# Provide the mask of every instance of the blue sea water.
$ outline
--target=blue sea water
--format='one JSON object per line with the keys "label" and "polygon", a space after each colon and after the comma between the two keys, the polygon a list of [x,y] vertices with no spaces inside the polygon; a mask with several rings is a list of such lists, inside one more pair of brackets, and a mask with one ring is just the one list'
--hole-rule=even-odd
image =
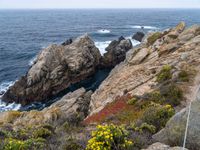
{"label": "blue sea water", "polygon": [[[147,32],[169,28],[174,26],[181,21],[185,21],[188,26],[195,24],[200,24],[200,9],[89,9],[77,10],[69,9],[67,10],[63,9],[59,10],[53,9],[47,10],[0,10],[0,96],[4,93],[10,85],[12,85],[18,78],[26,73],[35,57],[41,49],[53,43],[59,44],[69,38],[74,38],[85,33],[89,34],[95,42],[96,46],[104,53],[104,49],[109,43],[111,41],[118,38],[119,36],[130,37],[136,32],[141,30],[142,25],[144,28],[145,32]],[[20,105],[11,104],[7,105],[0,100],[0,111],[11,109],[19,109]],[[137,44],[134,40],[132,44]]]}

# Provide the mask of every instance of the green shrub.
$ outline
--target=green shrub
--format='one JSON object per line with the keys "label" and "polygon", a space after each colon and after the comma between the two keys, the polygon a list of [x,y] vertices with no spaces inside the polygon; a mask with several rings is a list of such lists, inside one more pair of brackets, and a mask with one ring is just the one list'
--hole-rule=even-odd
{"label": "green shrub", "polygon": [[6,150],[27,150],[29,146],[28,143],[25,142],[20,140],[9,138],[4,140],[4,145],[3,149]]}
{"label": "green shrub", "polygon": [[126,130],[124,128],[117,126],[110,124],[112,125],[107,125],[103,126],[99,125],[97,126],[97,130],[92,132],[92,137],[88,142],[88,144],[86,150],[122,150],[129,149],[132,145],[133,143],[127,139],[128,134]]}
{"label": "green shrub", "polygon": [[24,150],[39,149],[43,149],[45,146],[45,142],[47,141],[41,138],[33,139],[32,138],[27,140],[21,140],[10,138],[6,138],[8,139],[5,139],[3,143],[4,143],[3,146],[3,150]]}
{"label": "green shrub", "polygon": [[46,138],[52,135],[52,132],[49,130],[45,128],[42,127],[37,129],[33,132],[33,137],[36,138]]}
{"label": "green shrub", "polygon": [[147,39],[148,45],[150,45],[155,44],[153,43],[163,35],[159,32],[155,32],[155,33],[148,37]]}
{"label": "green shrub", "polygon": [[161,70],[157,75],[157,82],[162,82],[168,80],[172,78],[172,72],[171,74],[172,67],[169,65],[164,65]]}
{"label": "green shrub", "polygon": [[156,127],[153,125],[151,125],[147,123],[143,123],[140,127],[140,128],[143,132],[144,130],[149,132],[153,134],[156,132]]}
{"label": "green shrub", "polygon": [[161,93],[165,98],[165,103],[171,104],[172,106],[176,106],[180,104],[180,103],[183,98],[183,91],[176,85],[171,83],[171,84],[168,85],[162,89],[161,88]]}
{"label": "green shrub", "polygon": [[74,139],[70,138],[68,139],[67,139],[66,143],[63,147],[62,149],[65,150],[82,150],[83,148],[78,144],[77,143]]}
{"label": "green shrub", "polygon": [[129,100],[127,102],[128,105],[134,105],[137,101],[137,99],[133,97],[134,98],[132,98]]}
{"label": "green shrub", "polygon": [[159,92],[161,91],[156,90],[155,91],[151,91],[153,92],[147,94],[148,99],[147,97],[147,99],[154,102],[161,104],[165,101],[165,99],[161,93]]}
{"label": "green shrub", "polygon": [[151,125],[155,126],[157,131],[158,131],[164,127],[165,127],[165,125],[170,118],[175,114],[175,112],[172,106],[170,105],[168,105],[162,106],[158,104],[155,104],[153,105],[148,108],[147,109],[144,113],[142,119],[143,122]]}
{"label": "green shrub", "polygon": [[181,70],[178,75],[178,79],[183,82],[188,82],[189,80],[189,73],[187,71],[183,70]]}
{"label": "green shrub", "polygon": [[169,35],[167,36],[173,39],[175,39],[179,36],[173,34],[171,34]]}

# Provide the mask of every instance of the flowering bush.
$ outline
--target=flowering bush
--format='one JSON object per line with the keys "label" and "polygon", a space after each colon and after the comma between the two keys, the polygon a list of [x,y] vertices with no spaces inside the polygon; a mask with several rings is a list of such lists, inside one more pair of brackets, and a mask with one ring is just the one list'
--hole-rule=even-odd
{"label": "flowering bush", "polygon": [[110,124],[112,125],[107,125],[103,126],[99,125],[97,126],[97,130],[92,132],[92,137],[88,142],[88,144],[86,150],[121,150],[130,148],[133,145],[132,141],[131,141],[127,139],[128,133],[124,128]]}
{"label": "flowering bush", "polygon": [[169,104],[163,106],[158,104],[152,104],[145,112],[143,115],[142,120],[142,121],[148,123],[146,124],[154,125],[156,127],[157,131],[161,129],[165,126],[167,122],[175,113],[175,112],[174,108],[170,105],[167,105]]}
{"label": "flowering bush", "polygon": [[29,145],[25,142],[20,140],[10,138],[5,140],[5,144],[4,149],[7,150],[26,150],[27,149]]}

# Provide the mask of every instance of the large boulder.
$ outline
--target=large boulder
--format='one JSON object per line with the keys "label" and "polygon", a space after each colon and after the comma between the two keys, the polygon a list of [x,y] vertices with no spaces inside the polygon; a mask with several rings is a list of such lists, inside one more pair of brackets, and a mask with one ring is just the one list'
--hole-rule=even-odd
{"label": "large boulder", "polygon": [[[153,136],[154,139],[161,142],[171,145],[182,145],[183,143],[186,127],[187,118],[188,116],[189,106],[179,112],[169,120],[165,128]],[[191,110],[189,120],[187,136],[186,141],[186,147],[189,149],[195,150],[199,150],[200,144],[200,100],[200,91],[199,89],[196,100],[191,103]]]}
{"label": "large boulder", "polygon": [[126,53],[128,51],[132,48],[132,44],[130,40],[129,39],[125,39],[122,37],[121,37],[117,40],[112,41],[106,49],[107,52],[106,52],[102,58],[102,62],[101,63],[103,67],[113,67],[115,66],[125,59]]}
{"label": "large boulder", "polygon": [[21,78],[12,86],[9,89],[3,96],[3,100],[7,102],[15,102],[23,104],[27,104],[36,101],[41,101],[46,100],[50,97],[55,95],[70,86],[70,84],[76,83],[82,80],[95,73],[96,69],[99,64],[99,61],[101,56],[99,50],[96,48],[94,43],[88,35],[85,35],[78,38],[72,43],[69,45],[52,45],[42,50],[40,54],[39,54],[35,63],[30,69],[25,76]]}
{"label": "large boulder", "polygon": [[[144,150],[182,150],[182,147],[171,147],[167,145],[157,142],[158,143],[155,143],[151,145],[146,149],[141,149]],[[188,149],[183,149],[186,150]]]}
{"label": "large boulder", "polygon": [[136,32],[132,37],[132,39],[136,40],[140,42],[141,42],[143,38],[145,35],[143,32]]}

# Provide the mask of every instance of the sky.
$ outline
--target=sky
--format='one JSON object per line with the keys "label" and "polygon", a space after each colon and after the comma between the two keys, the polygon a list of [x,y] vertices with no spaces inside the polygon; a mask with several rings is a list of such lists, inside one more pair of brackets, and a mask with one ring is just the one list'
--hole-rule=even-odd
{"label": "sky", "polygon": [[43,8],[200,8],[200,0],[0,0],[0,9],[8,9],[15,8],[13,9],[26,8],[36,9]]}

